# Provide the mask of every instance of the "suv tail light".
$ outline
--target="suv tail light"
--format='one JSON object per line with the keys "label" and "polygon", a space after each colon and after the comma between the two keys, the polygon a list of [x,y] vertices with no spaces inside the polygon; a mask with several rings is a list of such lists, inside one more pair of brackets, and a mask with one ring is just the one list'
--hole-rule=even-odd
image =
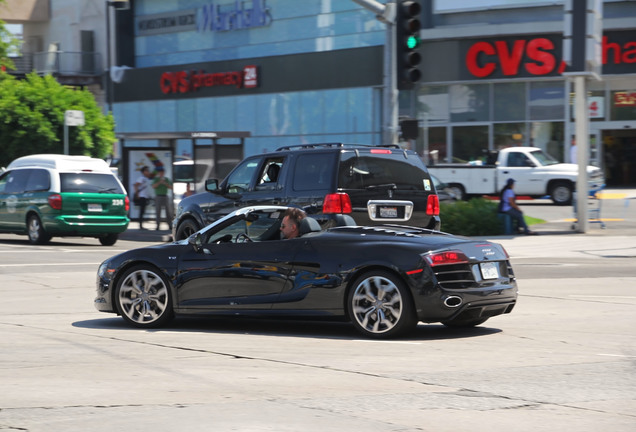
{"label": "suv tail light", "polygon": [[57,210],[61,210],[62,208],[62,196],[58,194],[53,194],[48,197],[48,203],[51,208]]}
{"label": "suv tail light", "polygon": [[323,208],[323,213],[326,214],[352,213],[352,207],[350,198],[347,193],[335,193],[331,194],[327,194],[324,199]]}
{"label": "suv tail light", "polygon": [[455,264],[468,263],[469,261],[467,257],[463,252],[459,251],[455,251],[451,250],[432,254],[426,256],[426,260],[430,263],[431,266]]}
{"label": "suv tail light", "polygon": [[430,216],[439,215],[440,213],[439,197],[435,194],[431,194],[430,196],[429,194],[427,201],[426,214]]}
{"label": "suv tail light", "polygon": [[[125,210],[127,213],[130,209],[130,201],[127,195],[125,198]],[[170,223],[172,223],[171,221]]]}

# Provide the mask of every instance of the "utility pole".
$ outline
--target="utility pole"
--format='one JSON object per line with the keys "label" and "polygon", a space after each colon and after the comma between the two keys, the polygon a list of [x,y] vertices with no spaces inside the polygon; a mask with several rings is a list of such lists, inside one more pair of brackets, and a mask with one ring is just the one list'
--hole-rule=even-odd
{"label": "utility pole", "polygon": [[563,75],[573,80],[575,93],[575,131],[577,154],[578,175],[576,185],[576,209],[577,219],[576,228],[578,232],[586,233],[588,224],[588,203],[589,187],[587,169],[589,154],[589,117],[587,103],[587,80],[592,77],[600,81],[602,62],[601,54],[602,26],[602,12],[603,4],[602,0],[566,0],[564,4],[564,19],[563,60],[568,66],[567,70]]}
{"label": "utility pole", "polygon": [[386,5],[374,0],[352,0],[356,3],[376,14],[377,19],[386,24],[384,54],[383,89],[382,144],[398,144],[398,92],[397,88],[396,43],[396,32],[395,28],[396,18],[396,4],[394,0],[387,1]]}

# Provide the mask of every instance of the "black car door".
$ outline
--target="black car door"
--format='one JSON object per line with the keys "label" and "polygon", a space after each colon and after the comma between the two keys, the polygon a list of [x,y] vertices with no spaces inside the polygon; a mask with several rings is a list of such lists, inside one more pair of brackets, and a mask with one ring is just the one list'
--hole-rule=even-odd
{"label": "black car door", "polygon": [[229,227],[219,234],[199,252],[193,248],[180,257],[179,272],[177,279],[177,308],[225,310],[269,309],[289,281],[290,270],[293,259],[300,242],[277,240],[251,242],[239,236],[240,230],[235,227]]}

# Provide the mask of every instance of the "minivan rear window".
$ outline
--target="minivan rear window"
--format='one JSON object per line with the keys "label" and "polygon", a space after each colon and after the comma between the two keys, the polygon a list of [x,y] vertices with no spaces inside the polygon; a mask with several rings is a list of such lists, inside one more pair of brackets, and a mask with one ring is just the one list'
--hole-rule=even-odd
{"label": "minivan rear window", "polygon": [[114,176],[109,174],[87,173],[60,173],[61,188],[61,192],[86,193],[103,193],[126,194]]}
{"label": "minivan rear window", "polygon": [[339,170],[339,187],[345,189],[364,189],[374,186],[383,186],[394,183],[398,189],[417,190],[425,190],[425,181],[428,177],[423,167],[418,166],[420,160],[412,160],[413,156],[406,159],[401,151],[390,154],[365,155],[343,154]]}

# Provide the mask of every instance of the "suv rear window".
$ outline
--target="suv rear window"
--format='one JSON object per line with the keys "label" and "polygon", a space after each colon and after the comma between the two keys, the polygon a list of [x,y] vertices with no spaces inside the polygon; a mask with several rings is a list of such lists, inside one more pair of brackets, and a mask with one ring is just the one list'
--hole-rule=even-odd
{"label": "suv rear window", "polygon": [[125,194],[122,188],[113,175],[108,174],[86,173],[60,173],[61,188],[61,192],[86,193],[102,193]]}
{"label": "suv rear window", "polygon": [[389,154],[375,155],[367,155],[343,154],[339,169],[339,187],[345,189],[365,189],[371,186],[377,186],[391,184],[395,184],[398,189],[417,190],[431,190],[430,182],[423,168],[417,165],[415,161],[405,158],[402,152]]}

